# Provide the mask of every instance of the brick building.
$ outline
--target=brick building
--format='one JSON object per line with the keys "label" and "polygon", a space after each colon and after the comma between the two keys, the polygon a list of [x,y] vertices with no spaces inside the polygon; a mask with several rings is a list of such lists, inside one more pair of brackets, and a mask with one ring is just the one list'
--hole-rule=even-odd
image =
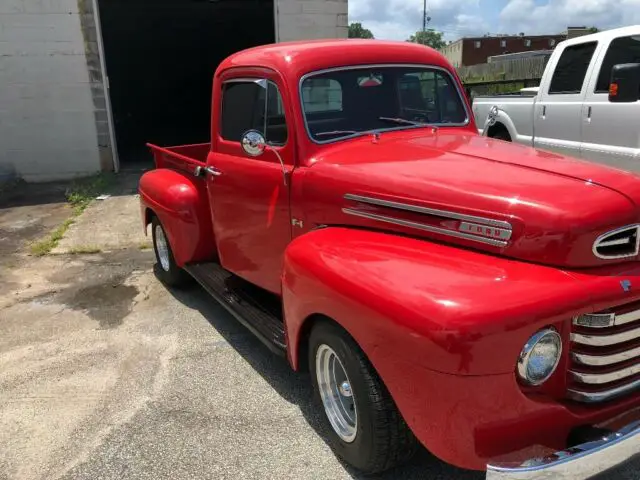
{"label": "brick building", "polygon": [[0,8],[0,181],[15,177],[36,181],[68,178],[126,167],[146,155],[145,141],[163,144],[208,142],[209,131],[211,81],[216,65],[229,54],[254,45],[297,39],[347,37],[347,0],[1,0]]}
{"label": "brick building", "polygon": [[567,38],[567,34],[533,36],[489,36],[483,37],[463,38],[449,44],[442,48],[441,51],[453,65],[454,67],[469,66],[478,64],[487,63],[488,58],[493,56],[511,53],[540,50],[552,50],[560,42]]}

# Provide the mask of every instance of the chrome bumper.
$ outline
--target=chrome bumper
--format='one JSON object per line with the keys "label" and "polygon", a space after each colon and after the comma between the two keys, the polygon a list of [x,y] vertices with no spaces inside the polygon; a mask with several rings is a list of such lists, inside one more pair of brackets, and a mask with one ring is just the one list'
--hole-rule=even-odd
{"label": "chrome bumper", "polygon": [[486,480],[531,480],[554,479],[569,479],[574,480],[587,479],[620,465],[636,456],[640,456],[640,421],[631,424],[598,440],[585,443],[553,454],[543,458],[532,459],[518,465],[492,464],[487,466]]}

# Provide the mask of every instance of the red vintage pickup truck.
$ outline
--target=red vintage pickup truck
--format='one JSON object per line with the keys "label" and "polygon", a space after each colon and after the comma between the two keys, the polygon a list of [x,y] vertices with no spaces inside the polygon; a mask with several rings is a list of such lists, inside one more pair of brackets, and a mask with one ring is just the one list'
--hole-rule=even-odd
{"label": "red vintage pickup truck", "polygon": [[337,40],[270,45],[239,52],[220,64],[213,81],[211,143],[167,148],[153,146],[157,168],[142,176],[139,188],[144,229],[151,223],[159,279],[178,288],[192,277],[273,351],[286,356],[293,370],[309,370],[319,407],[324,412],[335,453],[365,473],[385,470],[410,457],[420,443],[442,460],[464,468],[486,470],[489,479],[586,478],[632,459],[640,449],[640,176],[480,136],[455,70],[439,53],[419,45],[381,41]]}

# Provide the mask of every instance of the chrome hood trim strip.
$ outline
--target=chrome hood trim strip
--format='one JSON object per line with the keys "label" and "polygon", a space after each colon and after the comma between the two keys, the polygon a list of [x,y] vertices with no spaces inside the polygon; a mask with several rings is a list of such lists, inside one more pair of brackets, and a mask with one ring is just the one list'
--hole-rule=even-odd
{"label": "chrome hood trim strip", "polygon": [[377,214],[357,210],[348,208],[342,208],[343,213],[369,219],[396,225],[422,230],[447,236],[469,240],[494,246],[503,247],[507,245],[508,241],[493,239],[442,228],[420,223]]}
{"label": "chrome hood trim strip", "polygon": [[471,215],[457,213],[457,212],[428,208],[392,201],[352,194],[345,194],[343,199],[379,206],[386,207],[446,218],[477,223],[509,230],[512,230],[512,226],[509,222]]}

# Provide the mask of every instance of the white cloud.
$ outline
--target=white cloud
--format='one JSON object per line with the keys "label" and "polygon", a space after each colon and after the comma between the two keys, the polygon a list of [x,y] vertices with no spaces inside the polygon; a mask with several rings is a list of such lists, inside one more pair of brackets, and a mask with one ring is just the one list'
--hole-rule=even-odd
{"label": "white cloud", "polygon": [[562,32],[569,26],[595,26],[601,29],[613,28],[640,23],[640,0],[550,0],[542,5],[538,5],[532,0],[510,0],[500,13],[499,20],[500,30],[505,33],[513,33],[524,32],[530,34],[538,34]]}
{"label": "white cloud", "polygon": [[[431,18],[430,27],[443,32],[446,40],[454,40],[461,37],[496,33],[515,34],[522,32],[529,34],[545,34],[565,32],[567,26],[595,26],[601,29],[613,28],[640,23],[640,0],[534,0],[507,0],[501,11],[496,4],[497,0],[428,0],[429,12]],[[418,0],[349,0],[349,22],[361,22],[365,28],[372,30],[376,38],[403,40],[422,28],[422,2]]]}
{"label": "white cloud", "polygon": [[[406,0],[349,0],[349,22],[360,22],[374,33],[376,38],[385,39],[404,40],[422,28],[423,10],[422,2],[414,0],[410,3]],[[432,19],[429,26],[443,32],[446,39],[452,40],[460,37],[485,33],[487,28],[479,14],[479,0],[428,0],[429,15]]]}

